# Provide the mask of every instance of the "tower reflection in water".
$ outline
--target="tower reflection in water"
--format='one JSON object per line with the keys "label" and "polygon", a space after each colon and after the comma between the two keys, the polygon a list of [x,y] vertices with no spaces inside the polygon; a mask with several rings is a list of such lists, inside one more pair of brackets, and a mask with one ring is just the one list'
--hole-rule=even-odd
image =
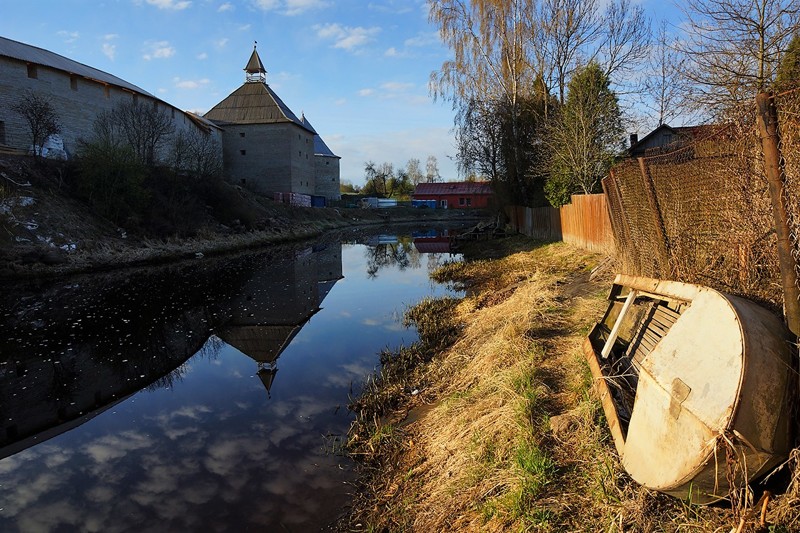
{"label": "tower reflection in water", "polygon": [[213,335],[255,360],[257,374],[269,393],[277,374],[277,358],[320,307],[323,299],[342,276],[341,245],[287,249],[280,254],[258,254],[142,271],[78,277],[66,283],[17,285],[0,290],[0,328],[7,334],[0,338],[0,460],[83,424],[142,389],[168,387],[183,377],[186,360],[197,354],[215,358]]}

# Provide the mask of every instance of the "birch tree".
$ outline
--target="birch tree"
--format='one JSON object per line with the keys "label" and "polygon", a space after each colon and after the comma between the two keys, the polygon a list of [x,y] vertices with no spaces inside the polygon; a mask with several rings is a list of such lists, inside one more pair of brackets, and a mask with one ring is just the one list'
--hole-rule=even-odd
{"label": "birch tree", "polygon": [[524,156],[525,147],[521,136],[520,105],[521,99],[532,88],[531,52],[534,34],[532,14],[535,10],[534,0],[440,0],[430,2],[429,19],[438,27],[442,40],[452,51],[454,58],[443,63],[441,69],[431,74],[430,87],[434,96],[452,99],[456,107],[467,106],[476,101],[497,101],[508,114],[508,133],[509,141],[503,179],[512,184],[519,197],[514,200],[525,204],[528,193],[525,181],[527,166]]}

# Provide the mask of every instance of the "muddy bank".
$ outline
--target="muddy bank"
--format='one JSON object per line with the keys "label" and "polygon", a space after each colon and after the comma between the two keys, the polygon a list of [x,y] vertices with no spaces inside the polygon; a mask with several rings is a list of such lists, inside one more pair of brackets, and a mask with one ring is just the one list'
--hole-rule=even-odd
{"label": "muddy bank", "polygon": [[[341,529],[404,531],[726,531],[797,531],[800,526],[800,476],[796,467],[797,449],[790,464],[768,488],[778,495],[768,501],[732,508],[730,502],[702,508],[637,486],[622,469],[592,385],[592,378],[580,348],[590,326],[602,315],[613,269],[591,277],[590,272],[602,259],[562,244],[542,245],[514,237],[467,255],[467,262],[445,265],[432,276],[467,286],[469,294],[464,299],[422,303],[406,316],[420,328],[421,342],[397,352],[382,354],[383,368],[352,406],[359,417],[349,433],[350,452],[360,461],[361,476],[354,508]],[[765,491],[755,486],[756,499]]]}

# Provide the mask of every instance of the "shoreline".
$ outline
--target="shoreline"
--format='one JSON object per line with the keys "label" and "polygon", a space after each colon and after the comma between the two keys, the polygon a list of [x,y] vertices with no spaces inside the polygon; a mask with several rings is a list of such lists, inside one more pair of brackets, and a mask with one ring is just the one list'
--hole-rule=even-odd
{"label": "shoreline", "polygon": [[[597,256],[563,243],[546,244],[517,236],[464,249],[465,262],[447,264],[431,274],[433,280],[458,283],[469,289],[463,299],[421,302],[404,317],[419,328],[420,343],[381,356],[382,366],[351,406],[357,417],[348,436],[348,451],[358,464],[359,474],[352,511],[337,527],[349,531],[685,531],[768,531],[759,525],[761,507],[732,508],[731,503],[712,506],[695,506],[637,485],[623,469],[610,435],[581,346],[590,328],[602,315],[614,268]],[[777,494],[764,509],[769,531],[795,531],[800,519],[800,449],[795,449],[783,475],[788,481],[773,480],[767,488]]]}
{"label": "shoreline", "polygon": [[486,212],[470,213],[453,210],[446,216],[412,216],[419,213],[401,213],[400,217],[356,210],[350,218],[342,215],[338,221],[327,216],[317,218],[311,217],[286,229],[258,230],[233,234],[211,233],[206,237],[155,239],[144,238],[110,239],[93,248],[59,255],[56,263],[48,264],[44,255],[49,251],[46,247],[37,249],[38,258],[25,260],[26,255],[31,256],[31,249],[15,255],[6,252],[7,257],[0,261],[0,282],[12,282],[16,280],[52,279],[57,277],[144,267],[199,260],[245,251],[292,243],[317,238],[329,232],[386,226],[417,224],[438,224],[458,222],[477,222],[490,218]]}

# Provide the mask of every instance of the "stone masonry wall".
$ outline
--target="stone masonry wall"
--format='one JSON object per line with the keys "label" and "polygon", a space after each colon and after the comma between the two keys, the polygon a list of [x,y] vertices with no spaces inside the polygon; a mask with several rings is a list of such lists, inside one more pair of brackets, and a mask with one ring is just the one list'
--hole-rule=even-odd
{"label": "stone masonry wall", "polygon": [[338,200],[341,198],[340,187],[340,158],[321,155],[315,155],[315,174],[316,186],[314,194],[323,196],[330,200]]}
{"label": "stone masonry wall", "polygon": [[233,182],[244,185],[257,192],[268,194],[274,192],[290,192],[306,194],[314,194],[313,145],[313,134],[294,124],[285,123],[281,124],[224,124],[223,147],[223,155],[226,177]]}
{"label": "stone masonry wall", "polygon": [[[136,98],[141,102],[158,106],[174,119],[176,133],[182,130],[188,132],[199,128],[183,112],[161,101],[114,86],[105,84],[59,70],[39,65],[35,66],[35,78],[30,77],[27,63],[0,56],[0,132],[5,138],[0,137],[0,143],[27,151],[31,146],[28,126],[19,114],[11,109],[28,90],[49,98],[57,113],[62,127],[61,137],[67,154],[71,156],[76,153],[80,139],[90,138],[93,123],[97,115],[104,111],[110,111],[121,101]],[[219,140],[219,135],[215,131],[214,136]]]}

